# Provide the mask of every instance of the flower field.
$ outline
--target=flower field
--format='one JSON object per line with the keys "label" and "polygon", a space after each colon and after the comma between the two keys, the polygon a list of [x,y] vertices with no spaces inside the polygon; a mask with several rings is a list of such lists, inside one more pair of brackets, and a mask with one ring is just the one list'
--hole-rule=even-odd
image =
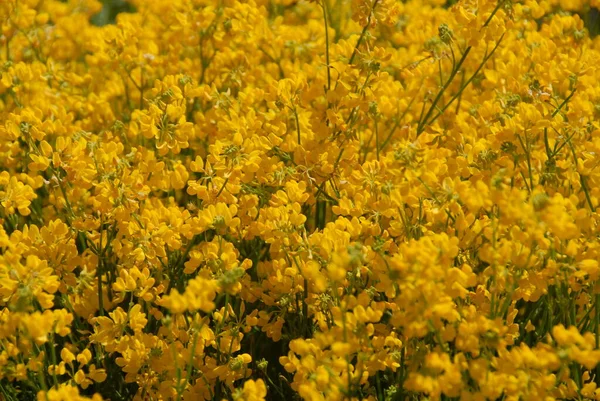
{"label": "flower field", "polygon": [[0,9],[0,401],[166,400],[405,401],[421,400],[506,401],[600,400],[600,45],[598,0],[129,0],[1,0]]}

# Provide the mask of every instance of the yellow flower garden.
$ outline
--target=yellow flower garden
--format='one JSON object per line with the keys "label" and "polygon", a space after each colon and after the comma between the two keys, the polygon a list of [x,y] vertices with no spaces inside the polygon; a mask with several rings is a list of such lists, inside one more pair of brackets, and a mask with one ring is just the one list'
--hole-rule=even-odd
{"label": "yellow flower garden", "polygon": [[414,401],[418,400],[503,401],[600,400],[600,44],[597,0],[130,0],[114,18],[99,0],[0,0],[0,401],[58,400]]}

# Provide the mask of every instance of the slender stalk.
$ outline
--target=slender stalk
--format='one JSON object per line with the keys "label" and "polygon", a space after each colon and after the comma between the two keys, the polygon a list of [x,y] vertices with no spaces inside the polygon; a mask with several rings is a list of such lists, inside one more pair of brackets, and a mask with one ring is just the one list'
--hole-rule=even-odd
{"label": "slender stalk", "polygon": [[445,91],[454,78],[456,74],[464,62],[465,56],[472,48],[468,47],[463,54],[457,65],[457,67],[451,75],[446,84],[438,94],[429,110],[425,119],[419,124],[417,131],[417,136],[419,136],[423,131],[426,125],[429,125],[436,121],[455,100],[461,96],[464,90],[472,81],[476,77],[480,71],[495,52],[503,40],[505,33],[499,39],[494,47],[491,51],[484,59],[475,72],[460,88],[456,94],[452,97],[448,103],[438,110],[438,113],[429,120],[430,115],[436,107],[438,102]]}
{"label": "slender stalk", "polygon": [[328,17],[327,9],[328,9],[326,0],[323,0],[322,7],[323,11],[323,15],[325,30],[325,37],[326,53],[327,83],[327,87],[326,91],[331,90],[331,79],[330,64],[329,41]]}
{"label": "slender stalk", "polygon": [[[462,91],[460,91],[455,111],[455,114],[459,114],[457,113],[459,112],[462,98]],[[461,78],[461,82],[460,87],[463,87],[465,80],[465,73],[466,72],[462,71]]]}
{"label": "slender stalk", "polygon": [[417,129],[417,137],[423,132],[425,126],[431,115],[436,108],[438,103],[441,99],[442,96],[453,80],[455,76],[463,64],[471,50],[471,46],[469,46],[462,55],[461,58],[454,69],[451,72],[450,76],[444,84],[442,88],[438,92],[432,104],[425,115],[423,119],[419,120],[419,123]]}
{"label": "slender stalk", "polygon": [[298,145],[301,145],[301,133],[299,119],[296,107],[295,107],[292,109],[294,114],[296,125],[297,133],[297,137]]}
{"label": "slender stalk", "polygon": [[548,132],[547,128],[544,128],[544,143],[547,156],[549,160],[552,159],[553,156],[552,156],[549,144],[548,136]]}
{"label": "slender stalk", "polygon": [[222,186],[215,197],[216,198],[218,198],[225,188],[227,183],[228,183],[229,177],[227,177],[224,182]]}
{"label": "slender stalk", "polygon": [[564,100],[556,109],[552,114],[552,117],[555,117],[561,110],[570,100],[572,98],[576,91],[576,89],[573,89],[571,92]]}
{"label": "slender stalk", "polygon": [[50,352],[52,363],[54,367],[53,373],[52,375],[53,381],[55,386],[58,387],[58,383],[56,375],[57,361],[55,346],[55,337],[54,332],[51,336],[51,341],[49,344],[50,348]]}
{"label": "slender stalk", "polygon": [[381,146],[381,151],[383,151],[391,139],[396,130],[410,109],[412,105],[416,99],[416,94],[411,100],[402,114],[399,118],[397,118],[390,132],[384,141]]}
{"label": "slender stalk", "polygon": [[361,164],[362,164],[366,161],[369,149],[374,133],[372,133],[367,142],[365,145],[364,149],[363,160]]}
{"label": "slender stalk", "polygon": [[310,324],[308,314],[308,281],[305,277],[304,280],[303,301],[302,310],[303,316],[305,323],[306,336],[308,337],[312,336]]}
{"label": "slender stalk", "polygon": [[100,316],[104,316],[103,296],[102,277],[102,270],[101,268],[102,264],[100,259],[99,262],[97,270],[97,276],[98,294],[99,310],[99,314]]}
{"label": "slender stalk", "polygon": [[375,125],[375,138],[376,144],[375,142],[376,152],[376,157],[379,162],[380,158],[379,139],[378,120],[377,118],[374,119]]}
{"label": "slender stalk", "polygon": [[[595,348],[598,349],[600,348],[600,294],[596,294],[595,299],[594,310],[595,308],[594,325],[595,341]],[[595,372],[596,376],[595,380],[597,384],[600,379],[600,366],[596,366]]]}
{"label": "slender stalk", "polygon": [[[595,212],[595,208],[593,205],[586,183],[584,176],[580,173],[579,172],[580,183],[584,192],[586,199],[587,202],[589,207],[592,212]],[[568,141],[573,156],[575,165],[575,169],[577,169],[577,159],[575,149],[570,139]]]}
{"label": "slender stalk", "polygon": [[[347,391],[348,399],[353,399],[350,397],[352,386],[352,382],[350,364],[351,364],[349,355],[346,355],[347,379],[347,387],[348,385]],[[346,313],[345,308],[341,311],[342,315],[343,333],[343,340],[346,344],[348,342],[348,338],[346,320]]]}
{"label": "slender stalk", "polygon": [[366,25],[363,29],[355,47],[351,56],[349,60],[349,64],[353,64],[354,59],[363,40],[370,25],[371,19],[374,11],[379,1],[380,0],[375,0],[368,16]]}
{"label": "slender stalk", "polygon": [[[189,363],[186,370],[186,383],[190,383],[191,376],[193,367],[194,356],[198,340],[199,334],[200,329],[201,330],[202,326],[202,324],[199,329],[194,333]],[[177,398],[179,400],[181,399],[182,391],[180,391],[180,387],[178,385]]]}
{"label": "slender stalk", "polygon": [[525,139],[525,144],[521,138],[521,136],[517,134],[517,137],[526,155],[529,178],[529,180],[530,186],[529,184],[530,191],[533,191],[534,185],[533,187],[532,169],[531,164],[531,160],[529,148],[529,144],[527,140],[527,136]]}

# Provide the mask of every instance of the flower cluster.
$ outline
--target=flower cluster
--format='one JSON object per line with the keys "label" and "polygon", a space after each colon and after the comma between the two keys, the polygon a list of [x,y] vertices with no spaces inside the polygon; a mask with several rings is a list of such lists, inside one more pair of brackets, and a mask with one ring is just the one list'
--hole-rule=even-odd
{"label": "flower cluster", "polygon": [[597,15],[598,0],[129,0],[127,10],[108,23],[107,5],[97,0],[2,0],[0,8],[0,400],[72,400],[333,400],[600,400],[600,88],[598,78],[600,42],[582,16]]}

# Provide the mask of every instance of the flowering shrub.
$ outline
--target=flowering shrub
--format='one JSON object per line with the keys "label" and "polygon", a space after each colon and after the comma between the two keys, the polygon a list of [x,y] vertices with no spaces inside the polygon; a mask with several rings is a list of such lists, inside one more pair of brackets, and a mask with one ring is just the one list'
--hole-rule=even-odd
{"label": "flowering shrub", "polygon": [[595,0],[459,0],[455,5],[439,0],[133,0],[111,25],[93,25],[103,6],[96,0],[5,0],[0,3],[0,219],[0,399],[5,400],[419,400],[600,400],[600,123],[600,39],[591,37],[581,17],[600,4]]}

